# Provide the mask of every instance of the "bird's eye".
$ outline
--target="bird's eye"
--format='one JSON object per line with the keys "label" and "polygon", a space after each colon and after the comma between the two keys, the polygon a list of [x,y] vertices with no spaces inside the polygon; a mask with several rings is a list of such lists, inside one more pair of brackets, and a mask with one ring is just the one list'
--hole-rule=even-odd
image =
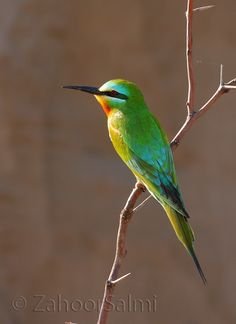
{"label": "bird's eye", "polygon": [[118,92],[119,91],[113,90],[108,90],[110,91],[105,91],[101,92],[104,94],[102,95],[105,95],[116,98],[124,100],[127,100],[128,98],[127,96],[123,94]]}
{"label": "bird's eye", "polygon": [[120,94],[116,91],[114,90],[111,90],[110,93],[111,96],[116,96]]}

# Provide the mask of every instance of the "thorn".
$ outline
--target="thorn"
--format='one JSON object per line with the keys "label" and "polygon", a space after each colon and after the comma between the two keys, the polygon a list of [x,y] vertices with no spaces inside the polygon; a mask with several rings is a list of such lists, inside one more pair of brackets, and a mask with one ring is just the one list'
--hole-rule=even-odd
{"label": "thorn", "polygon": [[217,5],[207,5],[209,6],[204,6],[193,9],[193,12],[204,11],[212,8],[216,6]]}
{"label": "thorn", "polygon": [[108,282],[112,285],[114,285],[120,281],[124,279],[130,275],[132,274],[130,273],[128,273],[123,276],[115,280],[111,280]]}
{"label": "thorn", "polygon": [[236,78],[234,79],[233,79],[230,81],[224,84],[224,85],[235,86],[236,86]]}
{"label": "thorn", "polygon": [[223,86],[224,85],[223,78],[223,64],[221,64],[220,67],[220,86]]}
{"label": "thorn", "polygon": [[228,92],[230,90],[236,89],[236,85],[233,85],[223,84],[222,88],[224,88],[225,92]]}

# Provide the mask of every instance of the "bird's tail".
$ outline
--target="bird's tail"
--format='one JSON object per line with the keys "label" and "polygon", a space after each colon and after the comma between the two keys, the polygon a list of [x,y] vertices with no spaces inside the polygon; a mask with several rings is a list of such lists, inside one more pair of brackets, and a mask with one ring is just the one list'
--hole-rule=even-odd
{"label": "bird's tail", "polygon": [[207,282],[206,278],[203,272],[197,257],[194,250],[193,244],[194,240],[195,240],[193,231],[191,227],[186,218],[171,207],[167,204],[163,204],[163,206],[172,225],[178,238],[191,256],[201,277],[204,284],[208,283]]}

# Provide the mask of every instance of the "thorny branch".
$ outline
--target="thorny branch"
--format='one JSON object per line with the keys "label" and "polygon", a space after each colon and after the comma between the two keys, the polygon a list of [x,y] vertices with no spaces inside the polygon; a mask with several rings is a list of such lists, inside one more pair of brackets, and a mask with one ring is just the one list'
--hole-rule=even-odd
{"label": "thorny branch", "polygon": [[[188,82],[187,111],[187,116],[183,125],[171,142],[170,144],[173,152],[178,147],[182,139],[195,122],[199,118],[210,109],[213,105],[222,95],[227,93],[231,90],[236,90],[236,78],[226,83],[223,82],[223,67],[221,64],[220,73],[220,80],[218,88],[212,96],[203,106],[196,110],[194,108],[195,89],[194,84],[193,59],[192,54],[192,24],[194,11],[195,12],[211,8],[214,6],[207,6],[194,9],[193,6],[193,0],[187,0],[186,21],[186,57]],[[145,190],[145,187],[141,184],[137,182],[128,199],[120,215],[120,219],[117,237],[115,258],[114,259],[112,268],[108,279],[105,285],[103,300],[101,307],[97,324],[106,324],[108,319],[111,303],[115,287],[118,282],[126,278],[129,274],[123,276],[119,278],[119,274],[122,262],[127,253],[126,246],[126,237],[129,224],[135,211],[144,204],[147,199],[135,208],[135,205],[138,199]]]}
{"label": "thorny branch", "polygon": [[111,305],[111,301],[113,296],[114,289],[117,282],[128,276],[126,275],[118,279],[120,269],[122,261],[126,254],[126,236],[129,223],[130,222],[134,212],[134,207],[137,200],[142,193],[146,190],[144,186],[137,182],[129,197],[126,203],[124,208],[121,212],[119,226],[117,235],[116,250],[115,256],[112,268],[108,279],[105,285],[105,289],[103,299],[99,316],[97,324],[102,324],[107,323],[107,321]]}
{"label": "thorny branch", "polygon": [[195,121],[198,119],[211,108],[216,101],[224,94],[228,93],[231,90],[236,90],[236,79],[232,79],[232,80],[226,83],[223,82],[223,65],[221,65],[220,80],[219,85],[217,89],[210,99],[201,107],[197,110],[193,110],[193,112],[191,115],[187,115],[185,122],[181,128],[171,142],[171,146],[172,150],[175,150],[184,136],[188,131]]}
{"label": "thorny branch", "polygon": [[187,116],[192,117],[190,116],[194,113],[193,109],[194,105],[195,89],[194,91],[195,85],[193,67],[192,45],[193,44],[192,35],[193,15],[193,0],[189,0],[187,5],[186,18],[186,55],[187,69],[188,89],[187,104],[186,102],[187,110]]}

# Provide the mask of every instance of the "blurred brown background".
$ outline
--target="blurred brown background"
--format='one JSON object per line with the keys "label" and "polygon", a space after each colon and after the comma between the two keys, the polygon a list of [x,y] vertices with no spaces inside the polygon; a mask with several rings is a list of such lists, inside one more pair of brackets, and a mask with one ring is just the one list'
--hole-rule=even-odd
{"label": "blurred brown background", "polygon": [[[134,178],[114,153],[107,135],[105,116],[94,99],[85,94],[60,89],[61,84],[100,85],[110,79],[120,77],[135,81],[142,89],[148,103],[172,139],[184,120],[187,85],[185,67],[185,1],[124,1],[1,0],[0,25],[0,210],[1,217],[0,234],[0,324],[42,323],[59,324],[69,320],[79,324],[96,322],[97,314],[94,304],[102,297],[104,284],[112,262],[119,214],[134,183]],[[127,298],[156,301],[156,309],[133,310],[124,312],[122,307],[111,313],[110,323],[214,324],[236,323],[236,265],[235,258],[236,238],[235,234],[236,166],[235,142],[236,134],[236,93],[232,92],[219,100],[213,109],[194,126],[175,154],[178,176],[197,238],[196,249],[208,280],[208,286],[204,287],[189,257],[177,240],[161,208],[154,201],[150,202],[135,216],[129,229],[128,254],[121,273],[132,272],[131,276],[120,283],[116,291],[116,299],[124,298],[127,311]],[[226,81],[236,76],[236,34],[235,30],[236,0],[215,0],[216,8],[194,15],[194,57],[197,86],[197,106],[203,103],[218,86],[220,62],[225,65],[224,76]],[[196,7],[210,3],[200,0],[195,2]],[[39,299],[38,295],[43,295],[41,304],[36,308]]]}

